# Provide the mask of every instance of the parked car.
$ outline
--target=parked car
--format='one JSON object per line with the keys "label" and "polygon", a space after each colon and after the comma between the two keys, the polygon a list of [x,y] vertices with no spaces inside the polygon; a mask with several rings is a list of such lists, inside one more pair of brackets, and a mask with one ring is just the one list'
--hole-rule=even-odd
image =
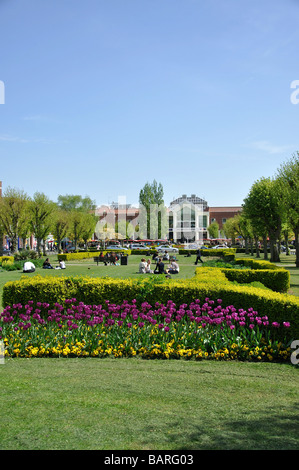
{"label": "parked car", "polygon": [[109,250],[123,250],[121,251],[129,250],[125,247],[122,247],[121,245],[109,245],[105,247],[105,251],[106,249]]}
{"label": "parked car", "polygon": [[73,246],[67,246],[64,251],[66,253],[75,252],[73,251],[79,250],[78,246],[77,249]]}
{"label": "parked car", "polygon": [[217,245],[212,247],[214,249],[227,249],[231,248],[225,245]]}
{"label": "parked car", "polygon": [[150,247],[147,246],[142,244],[131,244],[131,249],[136,250],[150,250]]}
{"label": "parked car", "polygon": [[71,245],[67,246],[64,250],[65,253],[71,253],[76,251],[77,252],[81,251],[85,251],[84,248],[77,246],[77,248],[74,247],[76,246],[69,246]]}
{"label": "parked car", "polygon": [[173,252],[177,253],[179,252],[178,248],[173,247],[169,245],[163,245],[159,246],[155,249],[159,252]]}

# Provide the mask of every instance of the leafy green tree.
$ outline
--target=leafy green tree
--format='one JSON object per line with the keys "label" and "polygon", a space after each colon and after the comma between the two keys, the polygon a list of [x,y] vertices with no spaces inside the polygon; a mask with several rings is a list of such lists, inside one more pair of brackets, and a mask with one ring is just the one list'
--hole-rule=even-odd
{"label": "leafy green tree", "polygon": [[[68,221],[67,233],[74,241],[75,249],[80,239],[84,239],[88,240],[94,231],[95,231],[96,221],[92,222],[93,213],[96,207],[95,201],[88,196],[83,197],[80,195],[58,195],[58,205],[61,210],[65,211]],[[89,225],[93,225],[92,229]]]}
{"label": "leafy green tree", "polygon": [[286,249],[286,255],[290,256],[289,242],[290,238],[295,236],[291,226],[288,221],[285,221],[282,225],[281,235],[283,236],[281,238],[282,240],[283,238]]}
{"label": "leafy green tree", "polygon": [[74,211],[74,210],[82,212],[87,212],[94,211],[96,207],[95,201],[93,200],[88,196],[83,197],[79,195],[70,195],[66,194],[68,195],[59,195],[58,198],[58,205],[62,210],[69,211]]}
{"label": "leafy green tree", "polygon": [[51,231],[54,237],[57,242],[58,248],[58,252],[62,251],[61,250],[61,243],[62,241],[66,236],[68,232],[69,226],[69,220],[68,216],[69,214],[67,211],[61,210],[58,206],[54,212],[53,211],[52,218]]}
{"label": "leafy green tree", "polygon": [[219,228],[219,224],[215,221],[213,221],[207,228],[208,231],[211,238],[218,238]]}
{"label": "leafy green tree", "polygon": [[225,223],[223,225],[223,230],[226,237],[232,239],[232,244],[235,244],[235,239],[238,235],[238,231],[236,229],[236,222],[235,217],[230,217],[232,218],[227,219]]}
{"label": "leafy green tree", "polygon": [[3,246],[4,234],[5,236],[4,232],[4,229],[1,219],[0,220],[0,256],[4,255],[3,254]]}
{"label": "leafy green tree", "polygon": [[167,235],[168,237],[168,225],[166,216],[167,212],[163,199],[164,193],[162,183],[157,183],[155,179],[151,185],[148,181],[140,191],[139,196],[139,202],[141,205],[138,218],[139,232],[140,237],[150,239],[163,238]]}
{"label": "leafy green tree", "polygon": [[125,238],[131,238],[133,235],[134,231],[134,227],[131,222],[125,220],[121,220],[115,223],[115,231],[121,235]]}
{"label": "leafy green tree", "polygon": [[85,244],[86,249],[87,247],[87,243],[88,241],[92,236],[95,231],[95,229],[97,221],[97,217],[93,214],[85,213],[82,214],[82,219],[83,227],[81,232],[81,236]]}
{"label": "leafy green tree", "polygon": [[11,241],[11,250],[13,254],[16,250],[17,252],[18,245],[17,241],[19,232],[23,224],[27,223],[28,212],[28,207],[29,197],[24,191],[9,187],[8,187],[0,200],[0,221],[3,227],[5,233],[7,234]]}
{"label": "leafy green tree", "polygon": [[43,240],[43,254],[45,254],[45,241],[51,230],[52,221],[51,218],[56,206],[44,193],[35,192],[32,199],[30,201],[28,206],[29,220],[31,230],[34,234],[37,240],[37,248],[38,254],[41,254],[41,243]]}
{"label": "leafy green tree", "polygon": [[84,216],[85,214],[80,211],[74,210],[69,213],[69,219],[70,223],[69,226],[69,232],[70,238],[74,239],[74,243],[75,249],[77,249],[77,245],[79,241],[82,237],[84,229],[84,225],[85,221]]}
{"label": "leafy green tree", "polygon": [[280,193],[282,197],[280,202],[283,204],[286,212],[286,220],[294,232],[296,253],[296,267],[299,267],[299,151],[290,158],[290,160],[283,164],[281,166],[278,170],[277,179],[280,186]]}
{"label": "leafy green tree", "polygon": [[244,200],[244,204],[246,208],[246,215],[248,215],[251,221],[257,219],[260,227],[263,227],[264,231],[268,234],[270,243],[271,259],[272,262],[276,262],[280,261],[279,255],[276,242],[280,237],[281,229],[285,214],[284,209],[281,203],[282,198],[281,189],[276,179],[270,178],[262,178],[254,183],[248,195]]}

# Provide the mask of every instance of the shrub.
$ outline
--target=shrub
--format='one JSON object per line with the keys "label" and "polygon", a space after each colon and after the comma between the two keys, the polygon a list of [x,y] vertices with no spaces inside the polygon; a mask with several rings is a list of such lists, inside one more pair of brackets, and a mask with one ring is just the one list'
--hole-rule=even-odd
{"label": "shrub", "polygon": [[[229,248],[227,249],[201,249],[201,255],[204,257],[218,257],[222,258],[223,257],[227,257],[231,259],[234,259],[236,251],[236,249],[234,248]],[[197,250],[195,249],[179,249],[179,254],[185,255],[185,254],[189,253],[193,255],[196,255]]]}
{"label": "shrub", "polygon": [[[109,252],[113,252],[117,253],[122,252],[124,251],[120,249],[119,250],[115,249],[116,250],[102,250],[83,252],[58,254],[58,260],[61,261],[79,260],[93,258],[98,256],[102,252],[104,255]],[[131,250],[125,250],[125,254],[131,254]]]}
{"label": "shrub", "polygon": [[14,261],[14,257],[12,256],[0,256],[0,262],[2,266],[3,261],[9,260],[10,262],[11,260]]}
{"label": "shrub", "polygon": [[14,262],[14,259],[4,259],[6,260],[2,260],[2,268],[8,271],[11,271],[20,269],[20,268],[17,263]]}
{"label": "shrub", "polygon": [[31,259],[29,260],[35,260],[39,258],[40,257],[37,251],[31,250],[22,250],[14,254],[14,257],[16,261]]}

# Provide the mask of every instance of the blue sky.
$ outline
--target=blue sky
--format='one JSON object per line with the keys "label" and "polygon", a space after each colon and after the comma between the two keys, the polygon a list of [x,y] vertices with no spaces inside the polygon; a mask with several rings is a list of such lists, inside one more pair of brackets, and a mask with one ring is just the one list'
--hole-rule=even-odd
{"label": "blue sky", "polygon": [[0,105],[0,145],[1,167],[0,177],[4,191],[8,186],[22,189],[31,196],[37,191],[43,192],[55,202],[59,194],[78,194],[90,196],[98,205],[126,198],[126,203],[137,204],[141,187],[155,179],[163,185],[166,205],[183,194],[195,194],[206,199],[210,206],[240,205],[256,179],[270,176],[299,149],[299,105],[291,101],[291,83],[299,78],[299,0],[84,0],[0,0],[0,81],[5,85],[5,103]]}

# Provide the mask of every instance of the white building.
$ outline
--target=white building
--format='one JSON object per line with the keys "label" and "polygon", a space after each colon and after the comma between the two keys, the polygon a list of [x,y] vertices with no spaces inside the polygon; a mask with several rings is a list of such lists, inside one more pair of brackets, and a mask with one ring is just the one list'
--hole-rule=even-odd
{"label": "white building", "polygon": [[204,239],[208,238],[208,233],[207,228],[209,225],[209,209],[206,201],[193,194],[189,198],[187,195],[183,195],[170,203],[169,212],[169,238],[174,240],[174,242],[180,241],[183,242],[195,242],[202,243]]}

